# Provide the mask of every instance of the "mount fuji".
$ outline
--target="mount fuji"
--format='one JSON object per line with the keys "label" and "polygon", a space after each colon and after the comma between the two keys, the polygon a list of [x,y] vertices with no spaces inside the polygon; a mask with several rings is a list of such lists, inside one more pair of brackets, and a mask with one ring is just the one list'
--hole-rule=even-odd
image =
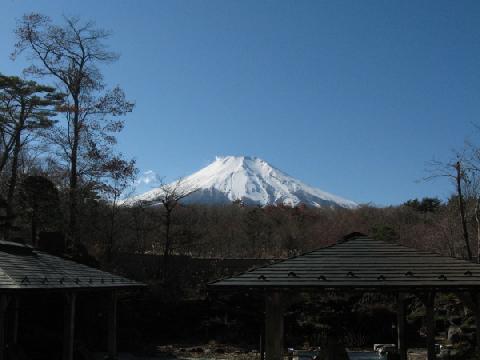
{"label": "mount fuji", "polygon": [[[354,208],[359,206],[354,202],[310,186],[290,176],[261,159],[256,157],[239,156],[217,157],[212,163],[200,170],[182,179],[181,184],[182,189],[197,190],[184,199],[183,203],[224,204],[239,200],[248,205],[257,205],[261,206],[279,204],[294,206],[301,204],[314,207],[347,208]],[[130,204],[140,201],[154,201],[162,195],[163,191],[160,187],[127,199],[123,203]],[[173,183],[169,186],[175,186],[181,183]]]}

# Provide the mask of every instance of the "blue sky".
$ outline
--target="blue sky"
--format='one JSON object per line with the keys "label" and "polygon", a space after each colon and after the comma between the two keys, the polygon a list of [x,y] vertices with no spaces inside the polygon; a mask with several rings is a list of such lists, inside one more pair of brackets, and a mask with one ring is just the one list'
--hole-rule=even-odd
{"label": "blue sky", "polygon": [[135,157],[141,171],[153,170],[168,180],[187,175],[213,161],[216,155],[251,155],[260,157],[311,185],[362,203],[371,202],[382,205],[397,204],[415,197],[432,196],[447,197],[454,188],[446,181],[416,182],[425,176],[425,163],[432,159],[450,159],[454,149],[461,148],[465,139],[480,140],[471,123],[480,123],[480,1],[364,1],[208,0],[173,1],[119,0],[74,1],[46,0],[0,0],[0,72],[17,75],[26,64],[23,60],[11,61],[9,57],[14,41],[12,32],[17,18],[26,12],[41,12],[60,22],[63,14],[95,20],[99,26],[113,31],[110,47],[121,54],[120,61],[103,69],[109,85],[120,84],[136,103],[135,111],[126,118],[127,126],[119,138],[119,150],[129,157]]}

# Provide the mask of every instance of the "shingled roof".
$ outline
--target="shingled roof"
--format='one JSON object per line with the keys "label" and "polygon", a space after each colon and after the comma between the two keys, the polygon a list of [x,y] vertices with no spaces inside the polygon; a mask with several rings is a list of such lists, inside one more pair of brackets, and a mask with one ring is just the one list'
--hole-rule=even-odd
{"label": "shingled roof", "polygon": [[213,288],[263,288],[280,289],[284,288],[365,289],[453,289],[458,290],[480,287],[480,265],[467,261],[418,250],[394,243],[377,240],[366,237],[357,237],[295,257],[249,271],[236,276],[225,278],[210,284]]}
{"label": "shingled roof", "polygon": [[64,290],[107,289],[139,287],[144,285],[135,281],[103,271],[62,258],[38,251],[28,246],[5,241],[0,241],[0,288],[2,291],[35,290]]}

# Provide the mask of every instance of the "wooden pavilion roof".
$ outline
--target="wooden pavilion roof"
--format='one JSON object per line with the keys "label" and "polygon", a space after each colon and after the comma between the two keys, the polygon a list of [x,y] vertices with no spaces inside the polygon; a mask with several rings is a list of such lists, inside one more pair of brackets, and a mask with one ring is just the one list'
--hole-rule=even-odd
{"label": "wooden pavilion roof", "polygon": [[443,256],[430,252],[417,250],[394,243],[377,240],[363,236],[348,240],[301,255],[284,260],[211,283],[210,286],[215,289],[227,288],[292,289],[310,289],[314,288],[333,289],[372,289],[377,290],[400,289],[451,289],[458,290],[465,289],[480,288],[480,265],[467,261]]}
{"label": "wooden pavilion roof", "polygon": [[0,291],[48,290],[50,291],[73,290],[93,290],[140,287],[144,285],[135,281],[68,260],[63,258],[38,251],[28,246],[4,241],[0,241]]}

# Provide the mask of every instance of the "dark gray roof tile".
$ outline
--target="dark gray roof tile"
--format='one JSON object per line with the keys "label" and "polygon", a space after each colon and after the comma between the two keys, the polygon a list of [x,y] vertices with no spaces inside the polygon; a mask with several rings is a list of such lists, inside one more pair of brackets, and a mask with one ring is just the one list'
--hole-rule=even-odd
{"label": "dark gray roof tile", "polygon": [[[29,252],[27,247],[21,251],[17,251],[14,244],[4,242],[8,245],[0,244],[0,289],[9,290],[31,290],[92,289],[125,288],[144,286],[144,285],[133,280],[106,272],[59,257],[31,249]],[[18,248],[23,246],[17,244]]]}
{"label": "dark gray roof tile", "polygon": [[240,287],[259,288],[375,288],[379,289],[392,288],[465,288],[480,287],[480,265],[460,259],[442,256],[430,252],[417,250],[393,243],[376,240],[365,237],[359,237],[259,268],[231,277],[220,280],[209,285],[215,288],[236,288]]}

